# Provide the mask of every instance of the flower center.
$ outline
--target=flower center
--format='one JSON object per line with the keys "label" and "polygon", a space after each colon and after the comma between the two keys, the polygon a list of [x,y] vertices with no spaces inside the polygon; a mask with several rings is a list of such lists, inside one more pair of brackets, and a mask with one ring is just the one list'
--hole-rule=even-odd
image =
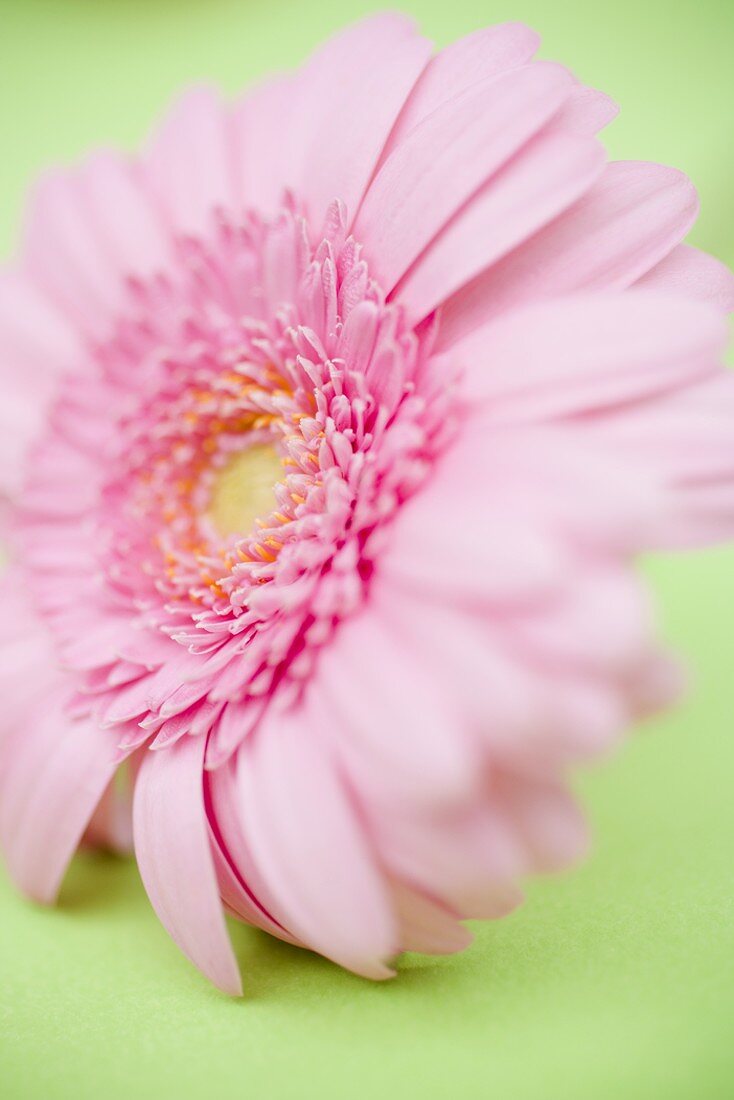
{"label": "flower center", "polygon": [[274,446],[265,442],[251,445],[233,455],[216,475],[211,490],[208,516],[216,532],[223,537],[246,534],[253,529],[256,520],[266,517],[276,506],[274,486],[283,476],[282,462]]}
{"label": "flower center", "polygon": [[[138,694],[149,716],[130,715],[143,741],[156,728],[166,740],[179,713],[210,731],[206,759],[220,763],[255,725],[275,692],[282,707],[296,699],[332,633],[362,606],[381,550],[382,533],[404,501],[418,489],[454,428],[453,380],[442,357],[431,356],[432,327],[415,332],[370,276],[358,243],[346,236],[345,211],[335,203],[323,239],[312,247],[307,222],[288,205],[273,222],[246,213],[240,221],[217,217],[210,239],[180,241],[180,268],[166,277],[131,287],[131,310],[95,353],[100,375],[95,386],[75,382],[64,400],[100,430],[87,441],[77,461],[84,459],[96,537],[94,564],[108,583],[100,598],[122,619],[129,618],[132,639],[121,659],[120,684],[127,684],[138,655],[142,655]],[[53,621],[65,646],[64,624],[89,602],[89,565],[83,559],[77,588],[69,589],[69,613]],[[89,708],[109,702],[99,683],[109,684],[109,658],[100,653],[99,666],[79,670],[90,677]],[[33,476],[55,487],[59,479],[52,452],[41,453]],[[65,513],[60,522],[50,521],[44,547],[68,535]],[[177,684],[166,673],[170,642],[183,648],[174,656]],[[233,721],[218,723],[223,705],[233,706]],[[53,590],[67,593],[69,577],[64,572]],[[116,624],[114,661],[120,645]]]}

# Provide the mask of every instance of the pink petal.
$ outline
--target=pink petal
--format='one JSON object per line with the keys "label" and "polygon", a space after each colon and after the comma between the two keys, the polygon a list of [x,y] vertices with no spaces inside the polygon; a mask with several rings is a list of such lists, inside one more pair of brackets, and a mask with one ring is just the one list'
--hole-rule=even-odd
{"label": "pink petal", "polygon": [[247,890],[233,866],[216,834],[210,830],[210,841],[221,899],[226,911],[237,919],[269,933],[282,940],[296,946],[301,946],[280,926],[266,915]]}
{"label": "pink petal", "polygon": [[122,786],[114,778],[103,794],[90,820],[83,838],[85,843],[123,854],[132,852],[133,843],[131,810],[132,802],[129,782]]}
{"label": "pink petal", "polygon": [[48,172],[37,184],[28,211],[24,253],[26,269],[35,283],[45,291],[56,305],[73,319],[81,332],[97,335],[107,330],[123,299],[125,288],[121,274],[88,214],[82,179],[84,167],[72,171]]}
{"label": "pink petal", "polygon": [[[498,460],[492,452],[505,441],[493,440],[483,424],[478,423],[476,435],[465,441],[461,438],[439,459],[430,481],[401,508],[380,558],[379,570],[391,584],[443,599],[463,608],[496,609],[527,603],[552,590],[569,566],[568,556],[550,528],[526,510],[506,506],[506,500],[496,492],[494,468],[498,464],[501,483],[515,495],[526,483],[509,480],[500,449]],[[382,591],[377,587],[374,594],[380,600]]]}
{"label": "pink petal", "polygon": [[82,369],[85,358],[85,348],[73,326],[64,315],[32,280],[17,271],[3,271],[0,275],[0,340],[3,350],[1,369],[4,393],[11,388],[27,388],[35,397],[38,393],[38,382],[42,380],[55,381],[59,374],[72,368]]}
{"label": "pink petal", "polygon": [[688,245],[679,245],[638,281],[638,286],[708,302],[727,313],[734,311],[734,275],[727,266],[712,256]]}
{"label": "pink petal", "polygon": [[135,851],[142,879],[157,915],[182,952],[216,985],[225,992],[237,996],[242,994],[241,979],[224,920],[210,842],[202,788],[204,738],[185,737],[163,753],[145,753],[136,781],[133,818]]}
{"label": "pink petal", "polygon": [[235,160],[232,146],[230,117],[221,101],[217,90],[207,87],[196,87],[187,92],[175,103],[150,141],[142,163],[143,173],[168,218],[170,231],[178,234],[203,232],[210,228],[213,211],[218,208],[231,209],[235,206]]}
{"label": "pink petal", "polygon": [[489,319],[519,304],[579,290],[612,290],[625,289],[653,267],[679,243],[694,222],[698,207],[695,189],[683,173],[659,165],[636,162],[616,162],[608,165],[599,181],[566,212],[524,244],[459,291],[444,307],[438,345],[448,347]]}
{"label": "pink petal", "polygon": [[241,801],[240,812],[247,841],[277,903],[276,917],[306,945],[361,975],[377,979],[390,977],[392,973],[385,963],[398,949],[397,934],[387,894],[365,835],[318,728],[302,707],[286,713],[273,714],[239,750],[237,772]]}
{"label": "pink petal", "polygon": [[[550,593],[525,607],[509,608],[492,623],[477,607],[463,608],[436,588],[389,584],[380,605],[385,615],[387,602],[396,621],[401,618],[407,627],[405,642],[434,672],[434,678],[460,701],[460,720],[465,728],[487,748],[487,760],[544,774],[568,763],[600,755],[616,740],[627,719],[609,683],[590,673],[588,660],[583,670],[563,667],[559,659],[540,661],[520,645],[522,624],[534,615],[537,622],[554,626],[565,610],[565,600],[576,592],[571,576]],[[608,642],[606,624],[586,622],[584,637],[591,633],[599,658],[613,652],[615,641]]]}
{"label": "pink petal", "polygon": [[464,918],[494,918],[503,916],[518,904],[522,896],[512,881],[530,867],[530,859],[524,839],[516,831],[515,825],[497,799],[497,804],[467,804],[448,814],[421,816],[405,812],[403,807],[375,802],[370,807],[370,818],[382,858],[394,874],[418,890],[435,898]]}
{"label": "pink petal", "polygon": [[278,907],[253,857],[242,829],[239,794],[236,776],[236,758],[233,757],[224,764],[207,773],[205,781],[206,791],[210,801],[210,824],[215,834],[219,850],[230,871],[227,895],[232,908],[252,924],[287,942],[299,945],[297,940],[272,916],[272,909]]}
{"label": "pink petal", "polygon": [[304,96],[302,73],[297,73],[263,82],[250,91],[235,105],[231,123],[235,144],[236,191],[240,206],[255,208],[265,216],[272,216],[281,202],[285,188],[294,185],[297,181],[305,136],[298,115]]}
{"label": "pink petal", "polygon": [[684,302],[645,290],[621,295],[582,295],[529,306],[508,314],[478,330],[456,345],[453,352],[466,364],[465,391],[469,401],[491,405],[491,418],[527,421],[593,411],[625,401],[638,400],[711,373],[727,340],[726,322],[713,308],[696,302]]}
{"label": "pink petal", "polygon": [[619,108],[607,95],[595,89],[578,84],[572,90],[568,98],[550,121],[547,128],[548,132],[557,132],[582,136],[592,136],[608,125],[617,116]]}
{"label": "pink petal", "polygon": [[9,392],[5,394],[0,409],[0,492],[13,497],[20,493],[25,477],[24,463],[28,449],[35,438],[41,426],[41,411],[30,395]]}
{"label": "pink petal", "polygon": [[604,562],[593,568],[577,569],[574,584],[559,592],[551,604],[517,616],[515,622],[516,638],[527,653],[536,657],[541,667],[568,665],[594,673],[623,675],[634,670],[652,653],[655,623],[647,593],[637,579],[626,570]]}
{"label": "pink petal", "polygon": [[512,159],[441,231],[400,282],[394,294],[416,320],[422,319],[473,277],[521,243],[580,197],[600,174],[604,165],[604,151],[595,141],[545,129]]}
{"label": "pink petal", "polygon": [[95,809],[120,762],[114,738],[90,721],[70,722],[62,716],[60,700],[50,697],[42,718],[28,724],[23,738],[15,740],[14,751],[6,762],[6,773],[3,779],[2,844],[9,872],[20,889],[35,900],[46,903],[54,901],[69,862]]}
{"label": "pink petal", "polygon": [[[664,506],[656,473],[638,462],[633,477],[617,451],[594,446],[596,416],[569,421],[523,425],[511,422],[489,424],[488,415],[467,423],[465,432],[445,459],[447,483],[453,467],[464,472],[469,500],[472,472],[481,469],[482,511],[494,517],[497,532],[509,530],[508,541],[499,543],[508,557],[515,531],[537,532],[536,538],[551,564],[555,555],[556,571],[547,573],[545,591],[571,577],[576,566],[571,548],[578,540],[604,555],[611,552],[626,554],[646,547]],[[490,595],[501,605],[511,606],[518,596],[530,597],[543,594],[543,572],[537,573],[540,584],[528,585],[528,565],[536,560],[527,541],[517,544],[517,562],[504,561],[493,582],[481,575]],[[501,601],[501,584],[506,572],[512,582],[506,597]],[[480,586],[476,585],[474,601],[481,607]],[[588,439],[581,434],[582,424],[589,426]]]}
{"label": "pink petal", "polygon": [[438,688],[427,667],[408,651],[397,632],[389,628],[378,613],[367,611],[341,624],[337,635],[320,656],[314,692],[320,722],[338,755],[359,783],[363,776],[393,792],[407,804],[442,805],[459,801],[477,788],[477,751],[470,741],[457,734],[458,707]]}
{"label": "pink petal", "polygon": [[504,23],[480,29],[450,44],[433,57],[418,80],[403,109],[390,138],[388,153],[403,141],[411,130],[448,101],[460,95],[478,82],[529,62],[538,47],[540,39],[536,32],[520,23]]}
{"label": "pink petal", "polygon": [[608,453],[628,478],[639,478],[640,469],[656,488],[656,509],[651,509],[642,527],[648,547],[690,547],[729,539],[734,531],[734,435],[731,428],[734,411],[734,375],[723,367],[716,375],[698,384],[674,391],[655,402],[649,402],[625,411],[612,409],[608,415],[591,424],[579,423],[575,432],[581,450]]}
{"label": "pink petal", "polygon": [[318,223],[332,199],[338,198],[344,203],[351,218],[356,213],[397,116],[431,55],[432,44],[415,33],[412,22],[397,14],[385,13],[367,19],[343,31],[325,44],[310,60],[303,75],[310,103],[316,101],[307,122],[309,137],[305,151],[299,190],[305,197],[311,219]]}
{"label": "pink petal", "polygon": [[152,194],[145,186],[139,166],[134,162],[114,152],[103,152],[95,155],[80,168],[80,186],[84,194],[86,212],[121,277],[132,275],[149,276],[159,271],[170,258],[170,239],[165,230],[163,218],[156,209]]}
{"label": "pink petal", "polygon": [[400,928],[400,941],[403,950],[440,955],[456,953],[468,947],[473,941],[473,934],[459,922],[454,914],[422,893],[399,881],[395,881],[392,886],[392,897]]}
{"label": "pink petal", "polygon": [[511,775],[502,785],[502,800],[531,855],[533,873],[559,871],[578,861],[588,850],[589,836],[586,823],[570,792],[557,783],[550,781],[533,782],[525,775],[520,782]]}
{"label": "pink petal", "polygon": [[354,226],[355,237],[363,244],[370,268],[385,291],[390,291],[415,258],[467,199],[551,117],[570,90],[571,78],[565,69],[546,62],[519,68],[476,85],[429,116],[387,158],[368,191]]}

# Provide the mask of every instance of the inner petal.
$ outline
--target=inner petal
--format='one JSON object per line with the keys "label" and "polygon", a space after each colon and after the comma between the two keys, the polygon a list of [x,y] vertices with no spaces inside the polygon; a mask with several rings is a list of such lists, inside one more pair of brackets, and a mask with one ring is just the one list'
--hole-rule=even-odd
{"label": "inner petal", "polygon": [[253,527],[256,519],[266,516],[276,508],[274,486],[283,476],[282,462],[274,446],[268,443],[258,443],[250,446],[232,456],[217,474],[212,485],[208,516],[219,536],[246,535]]}

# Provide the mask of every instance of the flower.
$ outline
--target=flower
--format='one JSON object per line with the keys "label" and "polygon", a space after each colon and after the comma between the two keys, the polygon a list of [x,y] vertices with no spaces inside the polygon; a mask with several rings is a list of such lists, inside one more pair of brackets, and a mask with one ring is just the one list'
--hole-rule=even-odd
{"label": "flower", "polygon": [[373,979],[386,977],[399,950],[452,953],[471,941],[461,919],[499,917],[518,903],[521,876],[562,866],[582,853],[586,833],[565,779],[570,766],[605,752],[635,719],[672,701],[679,684],[633,566],[640,551],[708,544],[734,534],[734,382],[720,364],[734,280],[718,261],[680,243],[696,217],[696,193],[681,173],[649,163],[607,163],[595,133],[616,113],[607,97],[581,85],[561,66],[533,60],[538,38],[518,23],[484,29],[436,54],[403,16],[381,15],[344,31],[295,73],[264,84],[230,107],[208,88],[186,93],[136,160],[108,151],[43,179],[32,202],[21,257],[0,283],[3,404],[0,459],[12,561],[3,581],[0,836],[10,874],[28,896],[50,902],[81,838],[124,848],[131,821],[140,874],[160,919],[186,955],[224,991],[242,991],[224,911]]}

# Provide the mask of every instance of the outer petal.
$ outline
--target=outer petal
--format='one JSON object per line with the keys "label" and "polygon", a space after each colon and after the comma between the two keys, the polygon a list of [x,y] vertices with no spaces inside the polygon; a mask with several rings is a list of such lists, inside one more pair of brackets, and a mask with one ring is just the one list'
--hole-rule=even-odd
{"label": "outer petal", "polygon": [[430,58],[433,44],[416,34],[411,21],[400,15],[385,13],[367,19],[338,34],[313,55],[303,71],[305,103],[312,109],[304,122],[308,133],[298,191],[305,197],[311,218],[318,224],[331,200],[337,198],[344,202],[352,219],[356,213],[394,123],[413,86]]}
{"label": "outer petal", "polygon": [[335,762],[311,716],[300,708],[289,713],[275,714],[246,742],[239,753],[238,772],[243,827],[252,852],[277,904],[276,917],[304,943],[358,974],[377,979],[392,976],[384,962],[398,950],[398,936],[386,890],[360,823],[335,767]]}
{"label": "outer petal", "polygon": [[504,23],[480,29],[450,44],[433,57],[423,72],[410,95],[391,135],[387,151],[392,151],[412,129],[449,100],[459,96],[476,83],[529,62],[539,46],[540,39],[536,32],[520,23]]}
{"label": "outer petal", "polygon": [[73,172],[51,172],[42,177],[37,184],[29,207],[23,255],[27,271],[32,278],[73,321],[80,331],[99,333],[119,307],[124,289],[121,274],[112,260],[86,211],[81,168]]}
{"label": "outer petal", "polygon": [[[34,282],[71,318],[80,333],[105,336],[128,292],[128,276],[148,276],[160,268],[168,257],[169,239],[136,164],[116,153],[98,153],[74,169],[49,173],[39,181],[28,212],[24,257],[25,265]],[[65,364],[78,370],[85,364],[83,359]],[[68,348],[68,337],[58,346]]]}
{"label": "outer petal", "polygon": [[474,276],[516,247],[578,199],[604,170],[604,152],[600,145],[588,138],[572,136],[546,128],[485,184],[478,194],[441,231],[400,282],[394,293],[415,320],[422,319]]}
{"label": "outer petal", "polygon": [[297,181],[304,140],[303,127],[298,116],[303,98],[303,74],[295,74],[278,77],[262,83],[250,91],[235,105],[232,118],[232,129],[235,145],[236,196],[240,205],[258,210],[265,216],[271,216],[276,210],[283,197],[284,188],[293,186]]}
{"label": "outer petal", "polygon": [[[232,757],[224,764],[206,773],[205,782],[210,808],[210,823],[223,859],[230,867],[230,878],[235,877],[235,884],[229,881],[227,891],[222,891],[223,896],[241,918],[288,942],[298,945],[298,941],[273,918],[271,911],[275,904],[248,846],[240,821],[240,802],[236,777],[236,759]],[[225,878],[221,865],[218,861],[220,885]]]}
{"label": "outer petal", "polygon": [[575,601],[575,581],[583,568],[593,581],[601,571],[594,562],[577,562],[576,572],[544,597],[488,618],[476,605],[461,607],[436,585],[381,582],[380,605],[402,635],[404,643],[434,669],[434,677],[460,701],[459,720],[470,735],[482,741],[490,764],[518,767],[531,773],[550,774],[572,762],[599,755],[618,737],[629,716],[618,700],[618,685],[600,674],[616,673],[616,657],[623,639],[633,638],[630,660],[637,660],[640,613],[637,607],[614,608],[616,628],[611,639],[596,620],[585,624],[584,641],[591,637],[593,658],[587,658],[582,671],[556,650],[552,660],[539,659],[520,643],[523,621],[549,626],[550,638],[541,641],[565,640],[563,626]]}
{"label": "outer petal", "polygon": [[131,791],[127,782],[121,790],[114,778],[105,791],[90,820],[83,839],[92,846],[106,848],[122,854],[130,854],[133,848],[131,809],[132,805]]}
{"label": "outer petal", "polygon": [[216,208],[237,209],[235,186],[235,156],[230,114],[225,108],[216,89],[200,87],[190,90],[173,106],[152,138],[143,159],[143,172],[168,219],[171,232],[178,234],[203,232],[209,227],[212,213]]}
{"label": "outer petal", "polygon": [[438,109],[410,133],[386,160],[368,191],[354,226],[355,237],[363,244],[371,269],[385,291],[390,291],[406,269],[448,220],[556,111],[570,91],[572,78],[565,69],[548,63],[536,63],[480,83]]}
{"label": "outer petal", "polygon": [[153,195],[146,186],[140,166],[122,155],[112,152],[99,152],[85,163],[80,173],[80,183],[83,193],[85,211],[122,279],[126,276],[149,276],[161,268],[170,257],[170,239],[166,231],[164,218],[156,209]]}
{"label": "outer petal", "polygon": [[407,805],[440,806],[462,801],[477,788],[478,751],[456,732],[458,709],[448,695],[441,693],[425,666],[401,643],[400,637],[383,622],[379,614],[369,609],[341,624],[337,635],[320,655],[314,692],[320,723],[337,756],[357,784],[365,776],[378,783]]}
{"label": "outer petal", "polygon": [[429,899],[426,895],[397,880],[393,885],[392,894],[400,926],[401,945],[403,950],[432,954],[450,954],[464,950],[473,940],[473,934],[459,923],[455,915],[441,905]]}
{"label": "outer petal", "polygon": [[16,271],[3,271],[0,275],[0,345],[2,349],[0,368],[4,391],[26,389],[36,397],[38,387],[52,382],[64,371],[84,368],[86,357],[86,348],[72,325],[64,315],[31,279]]}
{"label": "outer petal", "polygon": [[659,400],[647,402],[631,409],[611,409],[608,415],[591,423],[581,421],[575,426],[574,442],[581,453],[595,452],[610,455],[628,480],[642,475],[656,487],[656,506],[641,529],[648,531],[648,546],[671,548],[704,545],[730,539],[734,531],[734,373],[722,368],[716,375],[700,383],[671,392]]}
{"label": "outer petal", "polygon": [[166,929],[185,955],[219,988],[232,995],[242,995],[240,976],[225,925],[210,842],[203,793],[203,774],[204,738],[185,737],[173,746],[160,753],[149,752],[144,756],[136,781],[133,816],[135,850],[142,879],[155,910]]}
{"label": "outer petal", "polygon": [[443,904],[466,918],[492,918],[503,916],[518,904],[522,897],[512,880],[530,869],[531,860],[523,839],[497,799],[460,807],[450,814],[426,815],[405,812],[403,807],[382,802],[376,797],[368,807],[371,823],[382,859],[394,874],[419,891],[440,899]]}
{"label": "outer petal", "polygon": [[4,701],[0,718],[0,751],[14,733],[22,737],[29,726],[33,711],[40,697],[55,694],[57,677],[54,651],[49,633],[37,618],[25,587],[22,574],[15,568],[4,568],[0,581],[0,600],[6,622],[15,626],[0,642],[0,697]]}
{"label": "outer petal", "polygon": [[618,162],[608,165],[600,180],[573,206],[520,247],[472,281],[448,301],[443,308],[439,346],[448,347],[481,324],[519,304],[576,291],[625,289],[652,268],[680,242],[694,222],[698,207],[695,189],[683,174],[671,168],[639,162]]}
{"label": "outer petal", "polygon": [[734,273],[724,264],[713,256],[687,245],[679,245],[653,268],[638,280],[636,286],[680,295],[686,298],[706,301],[727,313],[734,310]]}
{"label": "outer petal", "polygon": [[97,805],[120,762],[114,738],[89,721],[71,722],[63,717],[59,696],[53,696],[48,699],[42,719],[29,725],[23,738],[15,740],[13,751],[5,761],[6,772],[3,783],[2,844],[10,874],[21,890],[38,901],[49,903],[55,899],[67,866]]}
{"label": "outer petal", "polygon": [[613,120],[618,112],[618,107],[606,94],[587,86],[576,85],[561,108],[547,125],[550,132],[560,132],[582,136],[590,136],[596,134]]}
{"label": "outer petal", "polygon": [[465,394],[472,403],[491,403],[491,418],[524,421],[592,412],[623,402],[638,400],[676,387],[714,372],[727,338],[726,323],[714,309],[696,302],[684,302],[651,292],[639,291],[622,295],[581,295],[534,305],[513,312],[480,329],[455,346],[454,352],[465,365]]}
{"label": "outer petal", "polygon": [[379,563],[380,572],[393,583],[435,595],[464,608],[471,606],[487,611],[525,604],[550,592],[570,566],[568,556],[551,531],[546,529],[542,520],[506,508],[499,523],[495,510],[488,506],[488,479],[477,472],[471,456],[465,463],[467,448],[449,456],[430,485],[405,504],[395,522],[390,541]]}

